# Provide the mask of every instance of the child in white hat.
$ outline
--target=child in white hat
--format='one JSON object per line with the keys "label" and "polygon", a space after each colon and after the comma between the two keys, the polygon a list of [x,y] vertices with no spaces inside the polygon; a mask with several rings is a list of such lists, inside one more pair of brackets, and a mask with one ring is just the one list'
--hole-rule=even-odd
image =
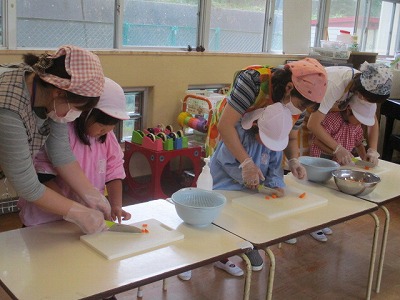
{"label": "child in white hat", "polygon": [[[328,113],[321,124],[324,129],[328,132],[333,139],[351,154],[355,149],[360,158],[367,161],[367,154],[364,143],[365,140],[363,130],[361,124],[368,126],[373,126],[375,123],[375,114],[377,105],[360,99],[356,94],[350,100],[347,107],[341,111],[333,111]],[[310,155],[316,157],[320,157],[337,160],[335,154],[322,142],[314,135],[312,139],[310,150]],[[332,234],[332,230],[329,228],[325,228],[311,233],[311,236],[317,240],[323,242],[327,241],[326,234]]]}
{"label": "child in white hat", "polygon": [[[111,216],[114,221],[128,220],[132,216],[122,209],[122,180],[126,177],[123,165],[123,153],[116,137],[113,132],[114,127],[119,121],[129,119],[126,109],[125,95],[121,87],[111,79],[105,78],[104,92],[100,97],[98,104],[92,110],[83,112],[74,122],[68,123],[69,141],[74,154],[86,176],[97,190],[103,194],[106,187],[111,208]],[[46,185],[58,191],[63,195],[78,202],[82,202],[79,198],[64,180],[58,176],[43,147],[36,156],[34,162],[39,179]],[[22,223],[26,226],[31,226],[62,219],[62,216],[50,213],[41,209],[31,202],[20,199],[18,205],[21,209],[20,216]],[[72,219],[69,221],[82,225]]]}
{"label": "child in white hat", "polygon": [[[383,103],[389,97],[391,89],[393,76],[390,68],[382,64],[364,62],[358,70],[348,67],[343,66],[325,67],[327,73],[328,81],[328,85],[325,96],[319,107],[318,111],[311,114],[307,124],[308,129],[322,142],[326,145],[335,156],[337,161],[343,166],[352,162],[353,155],[346,148],[331,137],[321,125],[322,122],[330,110],[341,110],[346,107],[349,101],[354,95],[361,99],[371,103]],[[368,143],[367,160],[376,165],[378,164],[379,153],[377,152],[377,148],[379,128],[378,122],[374,122],[369,129]]]}
{"label": "child in white hat", "polygon": [[[240,122],[236,127],[242,145],[260,171],[260,177],[264,178],[263,184],[269,187],[283,192],[284,182],[283,178],[282,159],[282,150],[285,149],[288,143],[288,137],[293,125],[291,112],[286,106],[279,102],[263,108],[258,109],[245,114]],[[251,182],[244,182],[242,171],[243,166],[249,162],[245,160],[242,164],[235,158],[224,143],[220,141],[210,161],[210,167],[214,184],[213,189],[234,190],[244,190],[249,188],[255,184]],[[216,262],[215,266],[226,271],[232,275],[237,276],[243,275],[243,271],[228,260]],[[252,256],[252,267],[253,271],[260,271],[263,267],[263,260],[255,249]]]}
{"label": "child in white hat", "polygon": [[[346,109],[342,111],[334,112],[329,112],[324,120],[321,124],[330,135],[333,138],[344,147],[347,151],[352,152],[355,148],[358,154],[362,159],[366,160],[366,151],[363,142],[364,141],[363,130],[361,124],[368,126],[374,126],[375,120],[376,104],[361,100],[357,96],[353,96]],[[335,160],[337,160],[333,152],[314,135],[312,139],[312,144],[310,150],[310,156],[323,157]]]}

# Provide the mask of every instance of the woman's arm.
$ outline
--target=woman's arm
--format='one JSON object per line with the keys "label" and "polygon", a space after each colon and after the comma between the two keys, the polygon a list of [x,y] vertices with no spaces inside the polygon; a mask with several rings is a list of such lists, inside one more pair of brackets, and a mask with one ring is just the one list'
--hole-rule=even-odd
{"label": "woman's arm", "polygon": [[106,219],[111,219],[111,208],[108,201],[91,183],[87,178],[73,154],[69,143],[68,126],[65,124],[58,123],[50,120],[50,135],[46,142],[46,146],[47,154],[57,173],[79,196],[89,207],[100,210],[104,215]]}
{"label": "woman's arm", "polygon": [[311,113],[307,124],[307,128],[315,135],[318,140],[331,149],[332,153],[336,148],[338,144],[326,130],[321,124],[323,120],[324,120],[326,115],[322,113],[319,111],[314,111],[316,112]]}
{"label": "woman's arm", "polygon": [[377,150],[379,135],[379,123],[377,118],[375,115],[375,122],[373,126],[369,126],[367,127],[368,135],[368,147],[373,149],[376,150]]}
{"label": "woman's arm", "polygon": [[88,208],[74,201],[64,197],[56,192],[49,188],[45,188],[45,192],[42,197],[41,197],[32,203],[47,211],[55,214],[62,215],[64,219],[70,222],[74,223],[79,226],[81,230],[85,233],[94,233],[102,231],[105,229],[105,223],[104,218],[102,213],[96,210]]}
{"label": "woman's arm", "polygon": [[24,198],[28,201],[32,201],[36,200],[43,195],[45,188],[39,181],[34,167],[26,130],[24,124],[18,115],[14,112],[4,109],[0,109],[0,166],[4,172],[8,180],[14,188],[16,192],[19,196]]}
{"label": "woman's arm", "polygon": [[111,208],[109,202],[101,192],[95,188],[87,178],[77,161],[72,162],[61,166],[56,167],[55,169],[58,175],[69,185],[90,208],[96,209],[102,212],[107,220],[111,220]]}
{"label": "woman's arm", "polygon": [[240,120],[241,116],[239,113],[228,104],[227,104],[222,114],[218,124],[218,130],[220,134],[221,138],[225,145],[234,157],[241,163],[249,156],[240,141],[239,136],[235,127],[236,123]]}

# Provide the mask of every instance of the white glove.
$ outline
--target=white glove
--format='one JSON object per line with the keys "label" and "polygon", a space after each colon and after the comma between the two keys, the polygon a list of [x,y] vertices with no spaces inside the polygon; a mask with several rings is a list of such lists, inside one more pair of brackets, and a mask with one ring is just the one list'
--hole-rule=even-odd
{"label": "white glove", "polygon": [[369,148],[367,151],[367,155],[366,156],[368,161],[374,164],[374,166],[377,166],[379,161],[380,154],[374,149],[373,148]]}
{"label": "white glove", "polygon": [[95,188],[84,194],[84,199],[85,204],[89,207],[100,211],[103,212],[105,219],[110,220],[111,220],[111,207],[109,202],[107,198],[97,190]]}
{"label": "white glove", "polygon": [[288,162],[290,170],[295,177],[299,179],[304,179],[306,174],[306,171],[304,167],[302,166],[297,158],[293,158],[288,161]]}
{"label": "white glove", "polygon": [[105,222],[103,214],[99,211],[94,209],[88,208],[76,202],[74,202],[67,214],[67,215],[63,217],[65,220],[74,223],[79,226],[83,233],[90,234],[100,232],[106,229]]}
{"label": "white glove", "polygon": [[338,145],[333,153],[333,154],[336,158],[337,162],[341,165],[350,165],[355,163],[351,160],[354,156],[346,149],[341,145],[339,143]]}
{"label": "white glove", "polygon": [[265,180],[265,178],[262,173],[260,169],[256,166],[251,157],[247,157],[240,165],[239,168],[243,169],[242,170],[242,176],[243,182],[246,187],[254,188],[258,186],[260,182]]}

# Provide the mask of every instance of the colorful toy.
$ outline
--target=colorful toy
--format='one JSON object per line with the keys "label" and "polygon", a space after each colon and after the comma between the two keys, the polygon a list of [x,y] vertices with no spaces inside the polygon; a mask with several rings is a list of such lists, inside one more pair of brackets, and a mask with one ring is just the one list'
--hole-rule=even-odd
{"label": "colorful toy", "polygon": [[178,116],[177,121],[179,125],[183,128],[188,127],[203,133],[207,133],[208,129],[208,125],[212,114],[212,104],[208,98],[197,95],[190,94],[186,95],[183,101],[183,107],[182,111]]}
{"label": "colorful toy", "polygon": [[189,127],[196,130],[200,132],[206,133],[208,129],[207,124],[207,120],[202,116],[197,114],[194,118],[190,113],[185,112],[181,112],[179,116],[178,117],[178,124],[182,127]]}

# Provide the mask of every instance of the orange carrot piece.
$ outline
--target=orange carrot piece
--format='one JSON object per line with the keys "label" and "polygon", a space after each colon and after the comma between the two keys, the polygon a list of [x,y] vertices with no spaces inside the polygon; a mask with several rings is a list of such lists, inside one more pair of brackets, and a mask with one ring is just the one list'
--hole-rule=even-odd
{"label": "orange carrot piece", "polygon": [[142,223],[142,227],[144,227],[144,228],[148,226],[145,222],[143,225]]}
{"label": "orange carrot piece", "polygon": [[277,195],[276,194],[272,194],[271,197],[275,199],[276,197],[277,199]]}
{"label": "orange carrot piece", "polygon": [[368,170],[371,169],[367,166],[365,166],[365,170]]}
{"label": "orange carrot piece", "polygon": [[265,199],[268,200],[271,198],[269,196],[265,196]]}
{"label": "orange carrot piece", "polygon": [[299,198],[305,198],[306,194],[305,192],[301,194],[300,193]]}
{"label": "orange carrot piece", "polygon": [[145,229],[144,230],[145,233],[149,233],[149,230]]}

